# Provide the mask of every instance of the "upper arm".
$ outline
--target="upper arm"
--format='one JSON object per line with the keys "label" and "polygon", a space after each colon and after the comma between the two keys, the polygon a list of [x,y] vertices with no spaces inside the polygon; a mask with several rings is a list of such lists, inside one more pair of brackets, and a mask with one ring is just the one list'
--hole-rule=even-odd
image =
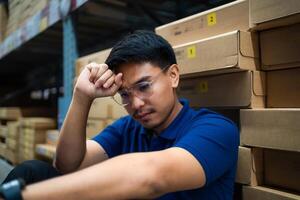
{"label": "upper arm", "polygon": [[86,143],[86,152],[83,160],[81,164],[78,169],[79,170],[87,167],[101,162],[109,158],[108,157],[108,156],[103,148],[100,144],[93,140],[87,140]]}
{"label": "upper arm", "polygon": [[205,185],[206,180],[205,173],[201,165],[195,157],[190,153],[184,149],[176,147],[171,148],[157,152],[155,160],[158,160],[155,163],[158,171],[157,175],[159,180],[162,181],[160,184],[163,188],[161,189],[166,192],[170,192],[177,191],[194,189],[199,188]]}

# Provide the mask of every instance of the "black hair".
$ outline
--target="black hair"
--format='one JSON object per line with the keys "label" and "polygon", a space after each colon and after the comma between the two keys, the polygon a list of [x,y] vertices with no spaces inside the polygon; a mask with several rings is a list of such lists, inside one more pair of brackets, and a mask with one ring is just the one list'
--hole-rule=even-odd
{"label": "black hair", "polygon": [[175,54],[170,44],[162,37],[150,31],[140,30],[126,36],[113,47],[105,63],[109,66],[110,69],[114,71],[121,65],[135,63],[140,64],[148,62],[154,65],[156,65],[162,69],[168,67],[173,64],[177,64]]}

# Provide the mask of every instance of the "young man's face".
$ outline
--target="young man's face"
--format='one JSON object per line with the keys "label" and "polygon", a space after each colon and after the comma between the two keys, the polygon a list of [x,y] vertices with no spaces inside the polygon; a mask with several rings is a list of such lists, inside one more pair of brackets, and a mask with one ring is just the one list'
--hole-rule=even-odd
{"label": "young man's face", "polygon": [[123,83],[119,93],[130,100],[128,104],[125,108],[129,114],[146,128],[153,129],[157,131],[161,131],[169,125],[175,117],[178,111],[178,104],[177,97],[174,89],[178,86],[179,78],[178,69],[177,65],[173,65],[168,69],[163,72],[162,69],[149,63],[143,63],[141,64],[129,64],[123,65],[118,68],[118,72],[123,73]]}

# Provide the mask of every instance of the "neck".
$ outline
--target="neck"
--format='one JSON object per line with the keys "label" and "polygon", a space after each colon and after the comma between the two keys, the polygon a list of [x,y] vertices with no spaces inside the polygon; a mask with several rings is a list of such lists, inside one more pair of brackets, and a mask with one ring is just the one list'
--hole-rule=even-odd
{"label": "neck", "polygon": [[183,106],[182,105],[179,101],[177,97],[175,101],[175,102],[168,115],[165,121],[161,124],[155,128],[153,129],[155,133],[155,134],[159,135],[162,131],[168,127],[176,117],[181,110]]}

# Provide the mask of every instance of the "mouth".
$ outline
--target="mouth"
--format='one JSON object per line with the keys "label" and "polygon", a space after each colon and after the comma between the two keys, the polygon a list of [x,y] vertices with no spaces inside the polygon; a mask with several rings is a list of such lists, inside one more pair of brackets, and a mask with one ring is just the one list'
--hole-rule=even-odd
{"label": "mouth", "polygon": [[141,121],[145,121],[149,119],[149,116],[154,112],[148,112],[144,113],[140,113],[135,115],[135,117],[136,119]]}

